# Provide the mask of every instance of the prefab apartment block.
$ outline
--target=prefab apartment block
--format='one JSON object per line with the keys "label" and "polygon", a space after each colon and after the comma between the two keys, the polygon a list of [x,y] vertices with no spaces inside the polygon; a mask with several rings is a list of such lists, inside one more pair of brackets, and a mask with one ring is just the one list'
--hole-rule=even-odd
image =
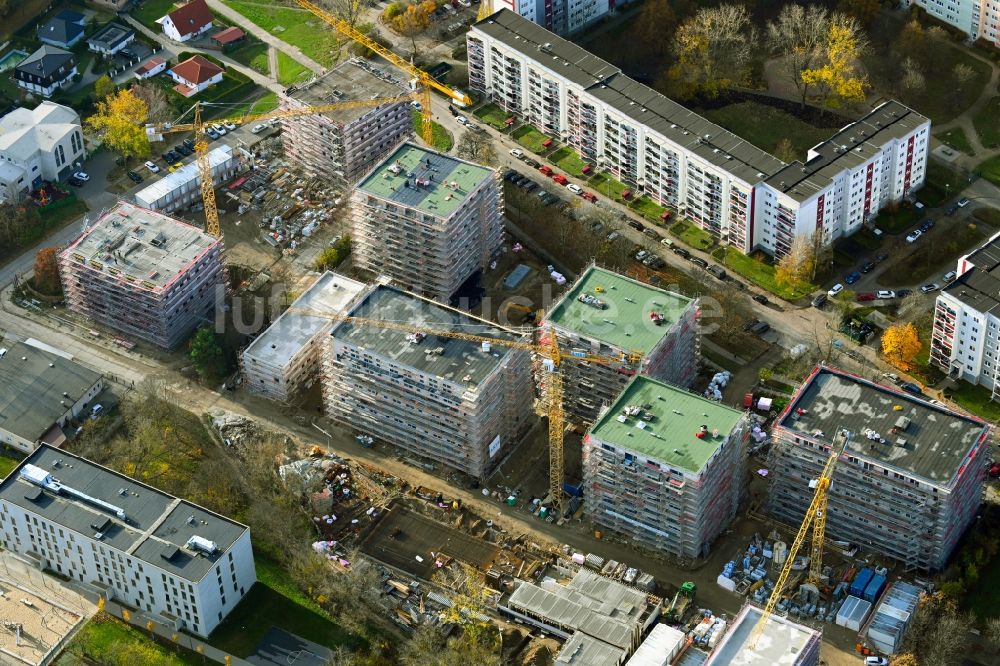
{"label": "prefab apartment block", "polygon": [[762,610],[749,604],[744,607],[733,621],[729,630],[708,659],[704,666],[819,666],[821,635],[818,630],[795,622],[788,618],[772,614],[765,622],[762,632],[754,645],[750,644],[753,632],[761,617]]}
{"label": "prefab apartment block", "polygon": [[[328,112],[286,117],[281,120],[284,151],[287,158],[311,175],[320,176],[337,186],[346,188],[357,182],[391,151],[413,133],[410,107],[406,99],[394,103],[375,106],[339,109]],[[404,82],[395,72],[381,68],[362,58],[355,57],[320,76],[288,88],[280,97],[280,110],[291,110],[380,97],[395,97],[409,93]]]}
{"label": "prefab apartment block", "polygon": [[59,254],[60,273],[67,306],[75,312],[94,321],[167,349],[177,347],[202,322],[211,320],[218,290],[225,289],[226,278],[220,240],[194,227],[159,213],[119,201]]}
{"label": "prefab apartment block", "polygon": [[352,256],[355,266],[393,279],[406,289],[447,303],[463,284],[484,272],[501,247],[503,235],[503,203],[500,177],[495,170],[406,143],[401,146],[358,184],[351,197]]}
{"label": "prefab apartment block", "polygon": [[768,467],[771,471],[767,510],[788,524],[799,524],[814,492],[808,481],[815,479],[828,458],[834,434],[841,428],[853,434],[835,469],[830,489],[827,527],[828,538],[849,541],[897,560],[908,570],[938,570],[943,568],[959,539],[974,518],[981,501],[988,453],[989,424],[902,392],[832,368],[818,366],[799,389],[775,426]]}
{"label": "prefab apartment block", "polygon": [[549,312],[544,324],[554,330],[560,346],[569,355],[577,352],[611,359],[608,364],[578,362],[571,359],[561,365],[564,378],[565,410],[570,422],[589,426],[596,419],[600,410],[615,401],[633,374],[642,373],[682,387],[689,386],[697,374],[700,347],[697,329],[698,301],[626,277],[592,264]]}
{"label": "prefab apartment block", "polygon": [[[331,333],[332,339],[325,367],[324,401],[329,416],[350,425],[356,431],[405,450],[408,454],[442,464],[480,478],[494,468],[517,439],[531,414],[534,392],[529,353],[500,346],[350,322],[337,322]],[[354,317],[401,322],[418,330],[453,331],[515,341],[520,337],[488,322],[381,283],[365,295],[347,313]]]}
{"label": "prefab apartment block", "polygon": [[361,294],[369,289],[367,285],[328,270],[323,274],[284,311],[279,317],[242,352],[240,362],[244,386],[254,392],[278,401],[291,401],[318,380],[322,372],[323,351],[328,342],[328,332],[334,321],[319,315],[341,313]]}
{"label": "prefab apartment block", "polygon": [[746,490],[746,443],[749,431],[746,414],[646,376],[638,376],[627,386],[613,406],[596,422],[584,439],[583,454],[584,490],[588,517],[597,524],[626,536],[632,542],[684,557],[701,557],[707,554],[713,541],[734,517]]}

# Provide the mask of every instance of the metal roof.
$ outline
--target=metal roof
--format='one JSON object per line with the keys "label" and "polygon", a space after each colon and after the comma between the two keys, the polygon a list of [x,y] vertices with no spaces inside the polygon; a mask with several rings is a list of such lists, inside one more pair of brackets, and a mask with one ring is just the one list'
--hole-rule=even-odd
{"label": "metal roof", "polygon": [[626,663],[625,666],[666,666],[672,662],[681,649],[687,638],[683,631],[662,623],[656,625],[636,651]]}
{"label": "metal roof", "polygon": [[764,629],[755,647],[751,649],[747,644],[751,634],[763,611],[756,607],[747,604],[733,622],[722,641],[706,662],[706,666],[795,666],[800,663],[800,657],[811,641],[819,641],[819,631],[772,614],[765,622]]}
{"label": "metal roof", "polygon": [[867,628],[868,637],[881,649],[890,655],[898,651],[904,635],[917,608],[922,590],[915,585],[901,581],[897,581],[890,586],[877,607]]}
{"label": "metal roof", "polygon": [[[134,198],[139,205],[152,205],[171,193],[186,186],[193,181],[196,185],[200,184],[200,174],[196,160],[192,161],[173,172],[168,173],[154,182],[134,194]],[[232,146],[223,144],[215,147],[208,154],[210,166],[213,171],[221,165],[234,158]]]}
{"label": "metal roof", "polygon": [[626,651],[589,636],[581,632],[576,632],[566,641],[556,657],[555,666],[606,666],[618,664],[625,658]]}
{"label": "metal roof", "polygon": [[995,317],[1000,318],[1000,233],[997,233],[977,249],[964,258],[964,261],[972,266],[955,281],[944,289],[945,292],[971,309],[985,313],[990,313]]}

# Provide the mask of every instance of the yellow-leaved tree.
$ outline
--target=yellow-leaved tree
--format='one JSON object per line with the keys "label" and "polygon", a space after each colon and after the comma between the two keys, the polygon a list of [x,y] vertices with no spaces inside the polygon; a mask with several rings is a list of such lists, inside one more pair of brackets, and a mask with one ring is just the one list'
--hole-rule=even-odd
{"label": "yellow-leaved tree", "polygon": [[866,45],[862,32],[854,19],[838,16],[829,28],[826,40],[824,62],[821,66],[802,70],[801,78],[804,85],[812,86],[821,92],[826,102],[832,106],[836,106],[843,102],[863,102],[867,79],[865,74],[859,70],[860,57],[864,51]]}
{"label": "yellow-leaved tree", "polygon": [[884,333],[882,337],[882,352],[890,361],[899,368],[905,370],[909,369],[913,361],[922,348],[922,344],[919,339],[917,330],[912,322],[891,325]]}
{"label": "yellow-leaved tree", "polygon": [[150,144],[144,128],[148,115],[148,108],[145,102],[127,88],[108,95],[104,100],[97,103],[97,112],[86,119],[85,124],[88,130],[96,133],[107,147],[125,158],[149,156]]}
{"label": "yellow-leaved tree", "polygon": [[795,237],[789,250],[777,263],[775,278],[778,284],[797,290],[805,286],[814,275],[816,260],[816,248],[811,235],[801,234]]}

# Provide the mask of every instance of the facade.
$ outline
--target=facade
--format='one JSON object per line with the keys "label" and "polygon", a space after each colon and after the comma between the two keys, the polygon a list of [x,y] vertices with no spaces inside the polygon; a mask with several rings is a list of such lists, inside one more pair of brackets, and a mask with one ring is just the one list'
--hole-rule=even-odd
{"label": "facade", "polygon": [[0,542],[4,549],[16,552],[39,566],[79,582],[103,596],[139,610],[172,627],[205,637],[227,616],[256,581],[249,527],[61,450],[42,445],[0,483]]}
{"label": "facade", "polygon": [[324,347],[330,344],[328,333],[333,324],[332,319],[308,315],[305,311],[332,314],[344,312],[363,293],[368,291],[368,285],[327,270],[285,311],[241,353],[241,367],[245,388],[274,400],[285,401],[293,399],[303,390],[308,388],[321,377]]}
{"label": "facade", "polygon": [[224,73],[224,69],[208,60],[202,56],[196,55],[170,69],[168,73],[177,84],[174,88],[177,92],[186,97],[191,97],[222,81]]}
{"label": "facade", "polygon": [[499,0],[492,5],[494,9],[504,8],[561,36],[569,36],[614,11],[617,7],[627,3],[614,0],[581,0],[573,2],[569,0]]}
{"label": "facade", "polygon": [[[528,353],[459,339],[431,336],[347,322],[335,322],[324,368],[324,401],[328,415],[347,424],[360,433],[405,450],[408,454],[437,462],[480,479],[496,467],[526,426],[535,394]],[[347,314],[361,318],[400,321],[418,329],[449,330],[510,340],[518,337],[491,323],[381,283],[360,298]]]}
{"label": "facade", "polygon": [[752,649],[748,643],[762,613],[760,608],[747,604],[733,621],[729,630],[708,658],[704,666],[819,666],[821,635],[818,630],[797,623],[788,618],[773,614],[766,620],[762,635]]}
{"label": "facade", "polygon": [[[410,108],[405,99],[393,104],[338,110],[326,113],[295,116],[282,119],[282,138],[286,156],[307,173],[322,176],[342,187],[351,187],[413,133]],[[395,78],[395,74],[377,67],[362,58],[353,58],[306,83],[288,88],[280,98],[280,109],[290,110],[379,97],[396,97],[407,93],[404,82]]]}
{"label": "facade", "polygon": [[937,295],[931,346],[931,361],[954,378],[983,386],[991,390],[993,400],[1000,398],[1000,234],[996,234],[972,253],[960,258],[956,270],[958,278]]}
{"label": "facade", "polygon": [[22,342],[18,342],[0,349],[0,443],[29,454],[42,443],[58,446],[66,440],[62,429],[72,421],[89,416],[89,406],[106,385],[103,377],[63,356]]}
{"label": "facade", "polygon": [[828,538],[853,542],[899,561],[907,570],[938,570],[943,568],[962,534],[975,518],[981,499],[988,449],[989,424],[932,404],[892,388],[888,388],[838,370],[821,366],[815,369],[794,396],[773,431],[774,442],[770,452],[770,488],[766,506],[773,515],[789,524],[799,524],[814,494],[808,480],[816,478],[827,459],[834,433],[844,428],[853,434],[835,469],[830,489],[826,530]]}
{"label": "facade", "polygon": [[746,491],[745,464],[749,426],[744,413],[652,378],[637,376],[595,424],[584,438],[583,459],[585,505],[589,518],[597,524],[625,535],[631,542],[684,557],[696,558],[707,555],[713,541],[734,517]]}
{"label": "facade", "polygon": [[44,101],[34,109],[18,108],[0,118],[0,198],[15,203],[21,200],[45,181],[59,181],[69,176],[75,168],[74,164],[85,157],[84,144],[79,115],[71,108],[48,101]]}
{"label": "facade", "polygon": [[222,259],[221,241],[196,228],[162,214],[120,201],[59,254],[59,260],[62,283],[67,305],[71,310],[92,320],[167,349],[177,347],[202,322],[211,321],[218,291],[224,289],[226,277]]}
{"label": "facade", "polygon": [[955,27],[969,35],[970,39],[983,39],[1000,48],[1000,4],[995,0],[907,0],[904,4],[908,6],[916,6],[925,10],[929,16]]}
{"label": "facade", "polygon": [[722,242],[747,253],[758,249],[779,256],[788,251],[788,235],[820,233],[829,243],[871,221],[883,206],[896,202],[923,184],[929,141],[929,120],[896,102],[888,102],[809,151],[806,163],[785,163],[625,75],[618,68],[506,9],[477,22],[467,34],[470,87],[504,108],[526,119],[546,134],[569,144],[583,159],[704,229]]}
{"label": "facade", "polygon": [[[169,213],[185,208],[201,201],[202,197],[200,188],[201,176],[196,162],[191,162],[145,187],[134,195],[135,203],[140,207]],[[229,145],[218,145],[209,152],[208,157],[213,177],[213,183],[218,186],[234,176],[244,167]]]}
{"label": "facade", "polygon": [[13,77],[16,85],[27,92],[39,95],[46,98],[50,97],[58,90],[71,84],[73,78],[77,73],[75,57],[71,52],[48,45],[44,45],[27,58],[19,63],[15,68]]}
{"label": "facade", "polygon": [[579,425],[591,425],[602,409],[614,402],[634,374],[642,373],[681,387],[689,386],[697,374],[700,348],[697,330],[698,301],[626,277],[592,264],[547,314],[543,326],[554,330],[561,349],[612,359],[606,364],[571,361],[561,364],[564,380],[565,412],[570,421]]}
{"label": "facade", "polygon": [[52,46],[69,49],[83,39],[86,22],[84,15],[70,10],[62,10],[38,29],[37,34],[39,41]]}
{"label": "facade", "polygon": [[214,17],[205,0],[192,0],[171,12],[157,21],[162,27],[165,36],[175,41],[184,42],[199,37],[212,29]]}
{"label": "facade", "polygon": [[155,56],[149,60],[134,71],[135,79],[144,80],[153,77],[165,71],[167,67],[167,63],[165,59],[159,56]]}
{"label": "facade", "polygon": [[393,279],[410,290],[446,303],[469,279],[474,280],[485,271],[501,247],[503,235],[503,202],[500,178],[495,170],[406,143],[384,160],[357,185],[351,196],[352,258],[355,266]]}
{"label": "facade", "polygon": [[87,40],[88,50],[106,56],[111,56],[120,52],[135,40],[135,31],[131,28],[122,25],[116,22],[109,22]]}

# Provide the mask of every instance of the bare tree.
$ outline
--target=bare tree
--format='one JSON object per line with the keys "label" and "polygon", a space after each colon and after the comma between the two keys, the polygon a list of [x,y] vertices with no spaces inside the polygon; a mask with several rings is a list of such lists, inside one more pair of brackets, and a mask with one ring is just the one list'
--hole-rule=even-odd
{"label": "bare tree", "polygon": [[339,18],[348,23],[351,27],[355,27],[359,19],[364,8],[364,5],[361,0],[323,0],[323,2],[329,10]]}
{"label": "bare tree", "polygon": [[767,42],[772,51],[785,59],[788,74],[798,90],[800,97],[800,104],[804,106],[810,86],[802,80],[801,71],[813,68],[822,59],[826,40],[830,25],[829,11],[824,7],[816,5],[805,6],[794,4],[788,4],[783,7],[776,20],[767,24]]}
{"label": "bare tree", "polygon": [[795,237],[788,252],[780,258],[776,271],[776,279],[778,283],[797,288],[805,283],[815,275],[816,265],[815,246],[812,235],[800,234]]}
{"label": "bare tree", "polygon": [[970,65],[963,63],[957,63],[952,70],[952,79],[954,86],[954,92],[951,96],[954,105],[961,104],[961,99],[969,85],[976,76],[976,72]]}
{"label": "bare tree", "polygon": [[750,62],[758,45],[756,31],[746,6],[725,4],[716,7],[703,8],[681,25],[675,34],[674,47],[677,63],[672,70],[674,77],[683,84],[685,93],[702,92],[713,96],[748,79]]}
{"label": "bare tree", "polygon": [[789,138],[782,138],[775,147],[774,152],[774,156],[787,163],[790,163],[796,160],[796,156],[795,147]]}
{"label": "bare tree", "polygon": [[924,75],[921,70],[920,66],[912,57],[906,57],[902,63],[903,76],[901,83],[904,90],[911,94],[919,94],[925,91],[926,87],[926,80]]}
{"label": "bare tree", "polygon": [[479,131],[465,130],[459,138],[456,150],[458,156],[483,165],[492,166],[498,164],[498,157],[491,136],[486,131]]}
{"label": "bare tree", "polygon": [[173,120],[174,111],[167,98],[163,88],[155,84],[146,82],[132,85],[132,93],[146,104],[148,111],[147,122],[154,123],[164,123]]}

